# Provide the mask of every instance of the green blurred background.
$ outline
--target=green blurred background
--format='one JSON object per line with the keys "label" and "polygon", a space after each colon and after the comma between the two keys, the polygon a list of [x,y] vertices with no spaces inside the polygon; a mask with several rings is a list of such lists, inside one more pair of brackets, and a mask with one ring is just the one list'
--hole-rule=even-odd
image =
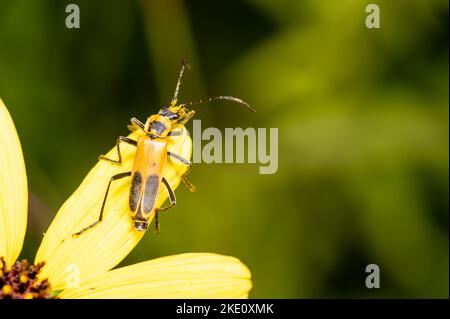
{"label": "green blurred background", "polygon": [[[249,266],[253,274],[254,288],[251,296],[256,298],[369,297],[449,297],[448,238],[449,178],[448,1],[376,1],[381,10],[381,29],[367,29],[365,6],[373,1],[292,0],[196,1],[167,0],[117,1],[76,1],[81,11],[81,28],[69,30],[65,26],[67,1],[45,0],[0,0],[0,95],[12,114],[21,139],[26,161],[30,192],[30,219],[23,257],[32,259],[44,232],[59,207],[78,185],[103,152],[112,147],[117,136],[127,134],[126,124],[133,115],[143,120],[171,99],[182,56],[186,57],[193,68],[186,75],[181,91],[182,101],[218,94],[228,94],[242,97],[258,110],[254,115],[226,102],[199,106],[197,116],[205,127],[279,127],[279,169],[275,175],[259,175],[256,164],[196,164],[189,178],[200,189],[191,195],[182,185],[177,191],[178,205],[161,218],[161,236],[149,232],[122,265],[180,252],[214,252],[236,256]],[[377,263],[381,270],[381,289],[368,290],[365,286],[365,265]]]}

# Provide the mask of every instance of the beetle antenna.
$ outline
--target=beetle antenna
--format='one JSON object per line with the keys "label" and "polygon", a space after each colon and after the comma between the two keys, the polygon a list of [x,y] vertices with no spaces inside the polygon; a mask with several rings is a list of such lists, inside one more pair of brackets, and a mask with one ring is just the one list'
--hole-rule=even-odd
{"label": "beetle antenna", "polygon": [[184,72],[185,68],[190,68],[189,64],[187,62],[183,57],[181,60],[182,65],[178,78],[174,94],[171,101],[171,105],[176,105],[178,99],[178,95],[181,82]]}
{"label": "beetle antenna", "polygon": [[248,110],[252,112],[256,112],[256,110],[254,109],[247,103],[241,99],[236,97],[230,96],[217,96],[215,97],[211,97],[209,98],[196,100],[188,103],[182,104],[182,106],[187,107],[198,104],[208,102],[219,100],[225,100],[234,102],[242,105]]}
{"label": "beetle antenna", "polygon": [[248,103],[241,99],[233,96],[227,96],[219,95],[221,96],[216,96],[205,99],[196,100],[188,103],[183,104],[183,106],[188,107],[198,104],[208,102],[220,100],[224,100],[234,102],[240,104],[246,108],[248,110],[252,112],[256,112],[256,110],[249,105],[248,104]]}

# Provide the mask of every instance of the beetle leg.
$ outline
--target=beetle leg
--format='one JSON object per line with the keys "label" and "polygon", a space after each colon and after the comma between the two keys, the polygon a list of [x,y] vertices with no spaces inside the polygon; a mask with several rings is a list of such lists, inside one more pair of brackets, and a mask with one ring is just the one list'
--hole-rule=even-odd
{"label": "beetle leg", "polygon": [[131,120],[131,124],[127,126],[130,131],[134,131],[138,129],[144,130],[145,125],[140,121],[136,118],[134,116]]}
{"label": "beetle leg", "polygon": [[160,225],[158,215],[158,210],[155,210],[155,230],[158,235],[160,234]]}
{"label": "beetle leg", "polygon": [[169,195],[170,205],[167,206],[162,208],[159,208],[156,210],[161,211],[165,211],[171,208],[175,205],[176,205],[176,198],[174,190],[172,188],[168,182],[164,177],[162,177],[162,181],[164,184],[167,190]]}
{"label": "beetle leg", "polygon": [[184,125],[195,115],[195,111],[193,110],[192,110],[187,113],[185,118],[180,121],[179,124]]}
{"label": "beetle leg", "polygon": [[168,135],[169,136],[181,136],[183,133],[183,129],[181,129],[176,131],[174,130],[169,132]]}
{"label": "beetle leg", "polygon": [[185,174],[184,173],[182,177],[182,181],[191,193],[196,191],[196,187],[191,183],[187,180],[186,176],[188,175],[192,168],[192,162],[177,154],[176,154],[169,151],[167,152],[168,156],[181,162],[187,165],[188,167],[188,169]]}
{"label": "beetle leg", "polygon": [[106,160],[117,164],[121,164],[122,162],[122,160],[120,148],[120,142],[124,142],[134,146],[137,146],[137,141],[134,140],[127,137],[121,136],[119,136],[117,140],[116,145],[118,156],[119,159],[117,160],[109,158],[103,155],[101,155],[99,156],[99,160]]}
{"label": "beetle leg", "polygon": [[127,172],[125,172],[117,174],[111,177],[111,178],[108,184],[101,208],[99,219],[95,222],[88,226],[84,228],[80,231],[76,233],[72,234],[72,237],[77,237],[79,236],[88,230],[92,228],[101,222],[103,218],[103,213],[106,201],[112,181],[114,181],[122,178],[131,176],[131,171]]}
{"label": "beetle leg", "polygon": [[184,174],[182,177],[182,181],[185,186],[187,187],[190,192],[196,192],[197,189],[196,186],[191,183],[185,176]]}
{"label": "beetle leg", "polygon": [[167,180],[163,177],[162,176],[162,181],[164,184],[167,190],[169,195],[170,205],[167,206],[162,208],[157,208],[155,211],[155,226],[157,234],[159,234],[160,230],[159,224],[158,213],[162,211],[165,211],[171,208],[176,205],[176,198],[175,193],[170,185]]}

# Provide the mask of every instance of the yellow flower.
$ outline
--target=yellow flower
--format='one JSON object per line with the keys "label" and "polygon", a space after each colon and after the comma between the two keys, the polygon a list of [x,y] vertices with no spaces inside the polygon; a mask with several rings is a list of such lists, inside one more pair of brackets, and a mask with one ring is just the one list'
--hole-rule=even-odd
{"label": "yellow flower", "polygon": [[[160,258],[112,270],[138,243],[144,233],[133,230],[128,208],[129,178],[113,182],[106,204],[103,222],[78,237],[71,236],[97,220],[107,185],[111,176],[121,172],[129,171],[132,165],[135,151],[131,146],[121,145],[123,164],[116,165],[100,160],[89,173],[78,188],[61,207],[46,233],[37,253],[34,265],[30,265],[25,261],[16,261],[23,244],[27,220],[27,183],[25,166],[18,136],[11,118],[0,98],[0,297],[23,298],[47,298],[57,295],[61,298],[247,298],[252,285],[248,268],[236,258],[208,253],[190,253]],[[191,139],[186,132],[183,136],[170,138],[168,142],[168,149],[186,158],[191,157]],[[174,190],[179,184],[182,175],[187,169],[183,163],[168,162],[163,174]],[[158,208],[168,198],[165,190],[158,195]],[[115,158],[117,154],[114,147],[106,156]],[[142,132],[136,131],[128,135],[135,139]]]}

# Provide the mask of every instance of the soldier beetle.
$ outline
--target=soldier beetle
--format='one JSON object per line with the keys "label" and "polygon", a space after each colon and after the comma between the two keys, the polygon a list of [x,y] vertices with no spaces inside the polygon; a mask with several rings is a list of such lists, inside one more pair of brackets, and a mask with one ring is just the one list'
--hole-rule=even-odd
{"label": "soldier beetle", "polygon": [[[135,118],[131,118],[131,123],[128,127],[131,131],[142,130],[144,134],[140,136],[136,140],[123,136],[118,137],[116,144],[118,159],[112,159],[102,155],[98,158],[119,165],[123,162],[119,143],[126,143],[136,147],[136,153],[132,170],[112,176],[108,184],[101,208],[98,220],[72,236],[77,237],[98,224],[102,221],[104,210],[110,187],[112,182],[127,177],[131,177],[131,182],[129,198],[129,207],[134,229],[138,231],[146,231],[149,223],[149,218],[154,211],[156,232],[159,233],[159,224],[158,213],[169,209],[176,204],[176,197],[174,191],[162,173],[168,159],[181,162],[189,167],[181,178],[183,182],[191,192],[196,188],[185,178],[192,166],[191,161],[167,150],[167,138],[183,135],[184,126],[195,114],[195,110],[189,110],[189,107],[201,103],[219,100],[227,100],[241,104],[250,111],[255,112],[247,103],[240,99],[232,96],[219,96],[197,100],[187,103],[178,104],[178,94],[181,82],[187,63],[183,58],[182,63],[173,97],[170,104],[161,108],[158,113],[147,118],[145,124]],[[166,188],[170,202],[168,206],[160,208],[155,205],[157,196],[161,189],[161,184]],[[178,129],[171,130],[177,124]]]}

